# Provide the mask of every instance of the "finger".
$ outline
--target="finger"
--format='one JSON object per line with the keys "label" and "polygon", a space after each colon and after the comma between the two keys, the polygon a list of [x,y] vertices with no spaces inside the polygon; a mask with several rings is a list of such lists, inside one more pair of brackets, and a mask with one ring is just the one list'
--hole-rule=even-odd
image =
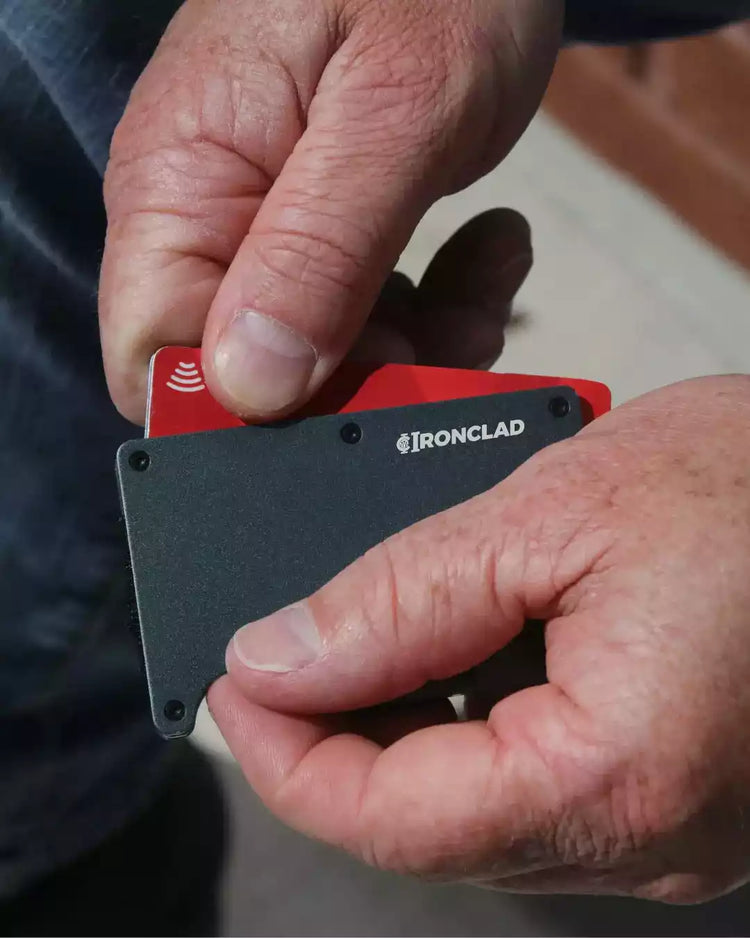
{"label": "finger", "polygon": [[[315,43],[302,31],[284,30],[283,40],[276,22],[265,16],[263,30],[248,29],[247,14],[229,6],[219,17],[205,4],[185,3],[177,13],[152,60],[137,83],[113,139],[104,190],[109,226],[102,265],[99,300],[102,349],[109,390],[118,409],[133,422],[143,422],[149,359],[163,345],[201,345],[207,314],[222,280],[272,184],[303,131],[304,114],[330,51],[322,40],[328,32],[317,6],[310,9],[308,24]],[[281,42],[292,66],[284,68],[274,52]]]}
{"label": "finger", "polygon": [[[206,697],[212,715],[250,784],[266,805],[284,821],[302,832],[333,844],[344,846],[351,842],[350,828],[356,815],[360,794],[372,766],[383,748],[373,741],[351,734],[339,733],[340,725],[336,717],[299,716],[273,711],[248,701],[228,678],[224,677],[214,683]],[[308,788],[309,805],[301,804],[293,789]],[[312,775],[306,771],[313,760]]]}
{"label": "finger", "polygon": [[257,701],[280,709],[315,713],[359,709],[388,701],[417,689],[429,681],[443,679],[474,667],[512,639],[524,625],[524,610],[510,582],[512,553],[506,555],[509,594],[502,606],[492,588],[498,574],[486,566],[496,558],[479,556],[472,538],[481,522],[479,504],[470,502],[459,512],[452,511],[429,519],[374,548],[307,600],[289,607],[265,619],[247,625],[237,633],[227,652],[227,672]]}
{"label": "finger", "polygon": [[471,368],[497,358],[502,352],[505,328],[509,321],[513,300],[531,270],[533,259],[530,228],[524,217],[511,209],[495,209],[473,218],[451,237],[436,255],[420,282],[413,326],[407,334],[414,344],[419,362],[438,366]]}
{"label": "finger", "polygon": [[[179,169],[160,171],[163,186],[143,192],[148,183],[138,179],[150,170],[111,162],[107,177],[109,223],[100,279],[99,305],[102,352],[110,395],[121,413],[135,424],[144,422],[149,359],[159,347],[171,345],[200,346],[207,313],[227,269],[263,197],[266,182],[262,173],[245,161],[207,144],[201,147],[201,178],[188,188]],[[185,153],[186,163],[199,158]],[[216,211],[215,222],[208,216]]]}
{"label": "finger", "polygon": [[211,712],[252,787],[277,816],[304,833],[342,847],[378,867],[431,876],[482,880],[533,871],[556,862],[555,824],[573,786],[580,786],[590,766],[574,764],[571,771],[558,774],[562,758],[570,747],[567,727],[580,734],[583,721],[571,702],[549,685],[531,692],[535,698],[522,700],[510,719],[497,719],[492,726],[472,722],[417,730],[386,749],[359,736],[338,732],[336,721],[278,713],[248,701],[230,679],[222,678],[208,692]]}
{"label": "finger", "polygon": [[[384,183],[374,188],[361,186],[361,174],[378,146],[377,130],[363,122],[352,143],[322,120],[312,124],[266,199],[224,279],[209,314],[203,347],[207,378],[216,396],[232,409],[247,417],[279,415],[303,402],[324,382],[355,342],[374,303],[380,287],[429,201],[427,191],[411,192],[405,177],[407,164],[380,167]],[[335,134],[340,154],[336,161],[325,158]]]}
{"label": "finger", "polygon": [[[280,709],[316,713],[369,707],[415,690],[429,681],[449,678],[486,660],[518,634],[527,618],[546,618],[568,583],[579,579],[592,561],[591,544],[583,537],[558,560],[555,544],[563,545],[576,516],[564,517],[546,533],[544,549],[528,550],[525,530],[536,531],[534,519],[552,496],[537,497],[547,484],[537,480],[537,462],[526,463],[527,485],[518,474],[493,490],[451,510],[425,520],[372,549],[313,596],[239,631],[227,652],[228,672],[254,700]],[[521,518],[531,525],[527,530],[520,526]],[[566,485],[562,478],[552,484]]]}

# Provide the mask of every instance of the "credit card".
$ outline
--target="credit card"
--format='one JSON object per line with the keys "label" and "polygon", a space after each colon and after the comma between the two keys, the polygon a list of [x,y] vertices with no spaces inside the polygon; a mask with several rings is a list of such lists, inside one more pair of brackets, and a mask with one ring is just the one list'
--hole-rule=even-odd
{"label": "credit card", "polygon": [[[493,394],[565,386],[575,391],[580,400],[584,425],[611,409],[611,392],[607,386],[596,381],[555,376],[525,375],[395,364],[367,365],[345,362],[314,398],[294,415],[300,417],[352,413],[394,407],[461,399]],[[203,374],[200,349],[183,347],[164,347],[155,353],[151,361],[145,437],[153,438],[245,426],[244,421],[223,407],[210,393]]]}

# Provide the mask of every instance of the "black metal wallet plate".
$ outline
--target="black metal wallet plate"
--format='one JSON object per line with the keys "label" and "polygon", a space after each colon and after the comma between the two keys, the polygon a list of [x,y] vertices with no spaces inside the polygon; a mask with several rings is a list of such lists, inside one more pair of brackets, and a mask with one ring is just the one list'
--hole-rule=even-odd
{"label": "black metal wallet plate", "polygon": [[[379,410],[127,442],[118,451],[117,471],[131,557],[139,622],[154,723],[165,738],[187,736],[194,727],[197,709],[211,682],[224,672],[225,648],[238,628],[310,594],[375,544],[419,520],[457,504],[493,487],[543,447],[574,435],[583,426],[579,399],[571,388],[557,387]],[[461,688],[461,678],[433,687],[433,695],[447,696]]]}

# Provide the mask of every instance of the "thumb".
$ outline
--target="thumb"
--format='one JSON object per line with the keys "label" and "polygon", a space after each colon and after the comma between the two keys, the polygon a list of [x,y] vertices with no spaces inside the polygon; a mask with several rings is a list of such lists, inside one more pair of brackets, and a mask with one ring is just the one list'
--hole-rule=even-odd
{"label": "thumb", "polygon": [[[250,700],[284,712],[327,713],[368,707],[413,692],[429,681],[442,680],[479,665],[520,633],[526,619],[553,616],[559,593],[585,573],[586,549],[566,547],[568,523],[550,524],[544,547],[531,552],[519,519],[525,519],[533,532],[537,487],[533,484],[514,494],[517,483],[514,476],[493,490],[441,514],[430,517],[375,547],[312,596],[238,631],[226,654],[229,676]],[[555,557],[556,540],[565,551],[564,564]]]}
{"label": "thumb", "polygon": [[[488,68],[481,56],[459,56],[457,32],[436,12],[436,23],[426,22],[424,9],[394,4],[382,18],[369,5],[345,26],[348,36],[326,66],[309,107],[306,128],[258,211],[224,278],[209,311],[202,345],[208,385],[227,407],[246,417],[275,417],[293,409],[316,391],[356,342],[380,290],[421,217],[439,196],[481,173],[476,155],[491,151],[496,163],[514,141],[531,115],[539,96],[517,90],[508,56],[500,56],[504,68]],[[494,96],[504,84],[510,88],[501,119],[496,121]],[[544,69],[535,70],[534,86],[543,85]]]}
{"label": "thumb", "polygon": [[556,866],[587,848],[594,820],[579,804],[594,786],[610,784],[611,757],[588,713],[551,682],[512,694],[495,707],[488,722],[431,726],[408,735],[386,749],[348,727],[336,711],[361,709],[408,692],[431,679],[441,679],[471,667],[501,648],[520,630],[526,617],[556,615],[559,595],[580,579],[591,560],[591,545],[576,536],[582,525],[569,510],[543,516],[570,491],[570,479],[542,477],[546,460],[535,458],[495,489],[443,514],[433,516],[379,545],[307,600],[240,630],[228,652],[229,677],[218,680],[209,691],[210,710],[249,781],[266,805],[287,823],[312,836],[343,847],[383,868],[493,883],[504,877]]}
{"label": "thumb", "polygon": [[270,191],[230,265],[209,312],[203,342],[203,358],[212,392],[233,410],[245,416],[276,416],[303,402],[323,383],[356,341],[384,283],[424,211],[438,195],[429,166],[436,115],[403,127],[405,112],[415,106],[408,90],[397,89],[380,111],[348,116],[365,89],[331,76],[335,61],[322,81],[310,110],[308,127]]}

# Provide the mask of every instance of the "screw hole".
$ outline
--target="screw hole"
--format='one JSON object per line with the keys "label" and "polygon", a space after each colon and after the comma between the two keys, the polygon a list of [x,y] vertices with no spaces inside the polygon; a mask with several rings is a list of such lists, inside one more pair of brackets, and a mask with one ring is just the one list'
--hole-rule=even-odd
{"label": "screw hole", "polygon": [[179,700],[169,700],[164,707],[164,714],[167,719],[173,722],[179,722],[185,717],[185,706],[183,702]]}
{"label": "screw hole", "polygon": [[150,464],[150,456],[144,451],[135,451],[130,454],[128,461],[130,466],[134,471],[143,472],[147,470]]}
{"label": "screw hole", "polygon": [[549,403],[549,409],[552,415],[556,418],[565,418],[570,412],[571,406],[568,400],[563,397],[554,397]]}
{"label": "screw hole", "polygon": [[343,441],[350,445],[358,444],[362,438],[362,429],[357,423],[348,423],[341,428],[340,435]]}

